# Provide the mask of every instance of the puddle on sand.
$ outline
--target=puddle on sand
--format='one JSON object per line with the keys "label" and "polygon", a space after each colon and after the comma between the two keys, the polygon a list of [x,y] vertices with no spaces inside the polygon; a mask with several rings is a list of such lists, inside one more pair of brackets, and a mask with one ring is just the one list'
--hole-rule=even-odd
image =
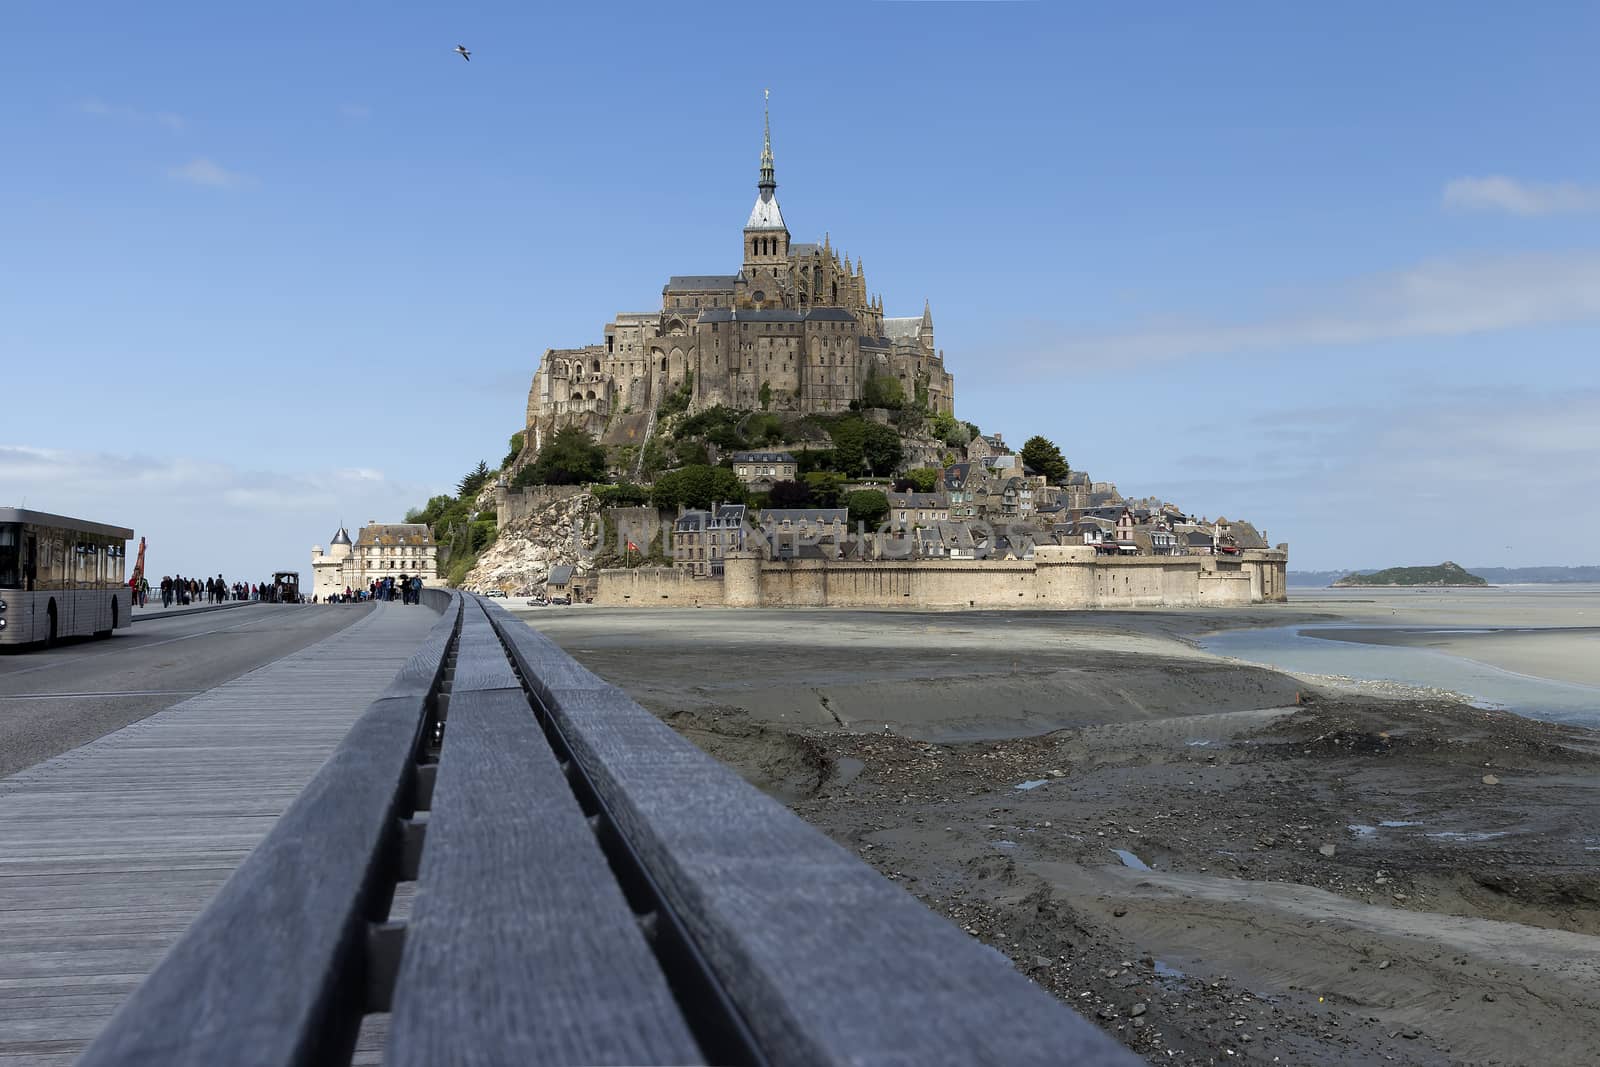
{"label": "puddle on sand", "polygon": [[[1424,825],[1421,821],[1407,820],[1382,820],[1377,825],[1365,824],[1347,824],[1347,829],[1359,837],[1370,837],[1375,836],[1379,828],[1400,828]],[[1431,834],[1427,836],[1440,836]]]}
{"label": "puddle on sand", "polygon": [[1014,786],[1014,790],[1023,791],[1032,790],[1042,786],[1046,785],[1048,780],[1026,780]]}
{"label": "puddle on sand", "polygon": [[1154,972],[1159,977],[1180,979],[1186,977],[1186,973],[1157,959],[1154,963]]}
{"label": "puddle on sand", "polygon": [[1008,840],[997,840],[989,843],[994,847],[1005,850],[1013,849],[1017,847],[1016,842]]}
{"label": "puddle on sand", "polygon": [[1507,836],[1508,832],[1502,831],[1489,832],[1477,831],[1459,832],[1449,831],[1427,833],[1426,837],[1443,841],[1462,842],[1481,842]]}
{"label": "puddle on sand", "polygon": [[865,763],[852,757],[840,757],[834,764],[834,779],[831,784],[837,787],[848,785],[856,779],[865,769]]}
{"label": "puddle on sand", "polygon": [[1122,862],[1124,866],[1137,870],[1150,871],[1150,867],[1131,852],[1123,849],[1112,849]]}

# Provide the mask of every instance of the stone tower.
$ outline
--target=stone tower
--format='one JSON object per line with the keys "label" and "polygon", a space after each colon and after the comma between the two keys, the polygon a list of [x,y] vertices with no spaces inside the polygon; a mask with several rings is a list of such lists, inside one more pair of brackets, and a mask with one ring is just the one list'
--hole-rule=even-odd
{"label": "stone tower", "polygon": [[743,232],[744,248],[742,275],[746,283],[745,291],[751,305],[758,307],[783,307],[783,294],[788,290],[790,237],[775,194],[777,186],[770,138],[770,108],[764,109],[764,144],[761,157],[758,196]]}

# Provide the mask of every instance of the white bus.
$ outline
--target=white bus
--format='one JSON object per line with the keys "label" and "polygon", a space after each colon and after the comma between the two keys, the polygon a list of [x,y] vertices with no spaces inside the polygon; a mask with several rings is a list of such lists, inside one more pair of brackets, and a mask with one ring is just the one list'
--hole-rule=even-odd
{"label": "white bus", "polygon": [[134,534],[129,529],[18,508],[0,508],[0,646],[21,645],[83,635],[106,636],[131,622],[131,591],[126,582],[126,543]]}

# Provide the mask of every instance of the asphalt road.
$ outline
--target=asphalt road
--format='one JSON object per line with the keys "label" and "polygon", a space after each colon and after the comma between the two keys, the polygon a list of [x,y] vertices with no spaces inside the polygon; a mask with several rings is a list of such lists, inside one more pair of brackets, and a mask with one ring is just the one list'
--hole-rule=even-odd
{"label": "asphalt road", "polygon": [[80,640],[49,649],[0,656],[0,779],[78,746],[294,652],[344,628],[371,610],[371,605],[254,605],[242,608],[166,618],[144,618],[104,640]]}

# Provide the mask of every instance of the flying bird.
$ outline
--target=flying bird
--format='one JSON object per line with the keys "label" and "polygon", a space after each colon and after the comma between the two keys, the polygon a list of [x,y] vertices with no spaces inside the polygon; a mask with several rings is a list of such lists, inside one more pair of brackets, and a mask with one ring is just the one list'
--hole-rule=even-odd
{"label": "flying bird", "polygon": [[464,60],[470,62],[471,52],[463,45],[458,44],[453,51],[460,55]]}

